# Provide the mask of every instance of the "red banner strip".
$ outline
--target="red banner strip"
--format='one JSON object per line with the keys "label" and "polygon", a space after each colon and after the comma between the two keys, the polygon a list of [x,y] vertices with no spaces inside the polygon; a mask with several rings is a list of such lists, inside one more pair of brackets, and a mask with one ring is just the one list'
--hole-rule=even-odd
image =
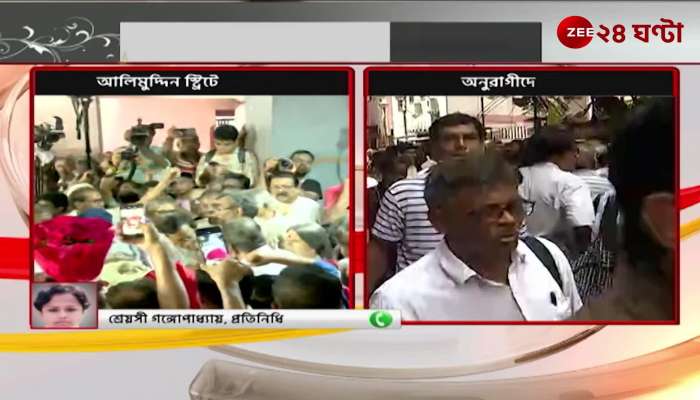
{"label": "red banner strip", "polygon": [[0,278],[5,279],[29,279],[30,274],[29,255],[29,240],[26,238],[0,238]]}
{"label": "red banner strip", "polygon": [[[0,263],[0,279],[28,279],[30,274],[29,255],[29,240],[26,238],[0,238],[0,256],[2,259]],[[363,233],[356,233],[354,239],[352,255],[352,264],[354,272],[364,272],[365,266],[365,237]],[[696,186],[684,189],[681,188],[679,201],[680,209],[684,209],[700,203],[700,186]]]}
{"label": "red banner strip", "polygon": [[687,208],[696,204],[700,203],[700,186],[696,186],[688,188],[684,189],[681,189],[680,193],[679,204],[681,210]]}

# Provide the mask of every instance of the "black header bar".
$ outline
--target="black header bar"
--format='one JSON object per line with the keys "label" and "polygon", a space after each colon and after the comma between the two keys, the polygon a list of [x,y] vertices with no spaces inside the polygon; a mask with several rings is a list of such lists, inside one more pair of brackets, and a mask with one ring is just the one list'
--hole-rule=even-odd
{"label": "black header bar", "polygon": [[333,70],[276,69],[236,70],[204,69],[143,69],[61,70],[36,70],[34,74],[35,80],[35,94],[40,95],[348,95],[350,70],[339,69]]}
{"label": "black header bar", "polygon": [[673,96],[675,92],[674,87],[677,83],[674,75],[678,72],[671,68],[650,70],[572,70],[510,69],[488,70],[475,68],[454,70],[427,69],[393,70],[383,69],[369,71],[369,93],[376,96],[407,95],[447,95],[480,96],[515,95],[604,96],[625,95],[648,96]]}

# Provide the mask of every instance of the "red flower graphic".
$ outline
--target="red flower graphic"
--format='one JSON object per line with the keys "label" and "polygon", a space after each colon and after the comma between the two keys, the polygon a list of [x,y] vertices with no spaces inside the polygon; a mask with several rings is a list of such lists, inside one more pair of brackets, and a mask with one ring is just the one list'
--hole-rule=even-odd
{"label": "red flower graphic", "polygon": [[93,280],[100,274],[107,254],[112,244],[114,234],[111,223],[99,218],[88,218],[68,216],[59,216],[42,223],[35,225],[33,238],[34,252],[34,257],[46,274],[50,276],[59,282],[83,282]]}

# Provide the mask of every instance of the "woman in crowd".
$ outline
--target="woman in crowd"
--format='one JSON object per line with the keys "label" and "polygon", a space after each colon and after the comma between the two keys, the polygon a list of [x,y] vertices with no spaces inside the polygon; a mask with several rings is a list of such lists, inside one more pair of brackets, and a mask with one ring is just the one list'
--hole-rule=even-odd
{"label": "woman in crowd", "polygon": [[79,327],[86,311],[90,306],[86,293],[82,290],[74,286],[66,285],[53,285],[48,289],[40,291],[37,295],[33,303],[34,307],[39,313],[43,326],[49,328],[75,328]]}
{"label": "woman in crowd", "polygon": [[321,267],[336,274],[338,273],[337,267],[331,262],[332,258],[332,248],[328,233],[321,225],[313,223],[294,226],[288,230],[284,238],[283,246],[287,250],[299,256],[316,260]]}

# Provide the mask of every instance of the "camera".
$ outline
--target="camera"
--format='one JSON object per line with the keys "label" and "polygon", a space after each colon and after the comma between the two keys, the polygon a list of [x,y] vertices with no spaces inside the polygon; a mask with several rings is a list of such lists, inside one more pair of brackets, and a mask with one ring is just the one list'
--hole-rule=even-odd
{"label": "camera", "polygon": [[120,153],[122,160],[125,160],[130,161],[135,160],[138,153],[138,149],[130,146],[124,150]]}
{"label": "camera", "polygon": [[277,169],[281,171],[287,171],[292,172],[294,169],[294,163],[290,160],[286,158],[281,158],[279,159],[278,160],[278,167]]}
{"label": "camera", "polygon": [[48,151],[51,149],[54,144],[65,137],[65,133],[63,127],[63,122],[60,117],[54,116],[55,120],[55,125],[53,126],[48,123],[34,126],[34,143],[36,143],[41,150]]}
{"label": "camera", "polygon": [[139,118],[136,125],[131,127],[127,133],[128,140],[132,145],[137,146],[142,146],[146,144],[151,136],[155,135],[156,129],[164,129],[164,123],[157,123],[143,124],[141,119]]}

